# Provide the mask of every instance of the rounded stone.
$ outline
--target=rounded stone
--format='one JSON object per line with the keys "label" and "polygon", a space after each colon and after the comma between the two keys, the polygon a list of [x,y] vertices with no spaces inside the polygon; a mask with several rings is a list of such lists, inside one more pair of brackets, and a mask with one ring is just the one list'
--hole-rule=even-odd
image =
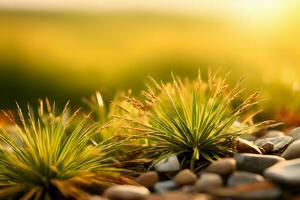
{"label": "rounded stone", "polygon": [[145,198],[146,196],[150,194],[150,191],[146,188],[141,186],[125,185],[115,185],[105,190],[104,195],[106,197],[110,199],[111,200],[141,200]]}
{"label": "rounded stone", "polygon": [[150,194],[152,195],[148,195],[145,199],[146,200],[164,200],[163,197],[157,194]]}
{"label": "rounded stone", "polygon": [[298,140],[289,145],[285,151],[283,152],[281,156],[284,158],[289,160],[290,159],[300,158],[300,140]]}
{"label": "rounded stone", "polygon": [[235,157],[234,157],[237,163],[237,169],[241,171],[246,171],[250,172],[257,173],[261,174],[267,168],[275,164],[280,161],[282,161],[285,159],[283,158],[278,156],[272,155],[265,155],[253,154],[243,153],[241,154],[236,154]]}
{"label": "rounded stone", "polygon": [[175,182],[172,180],[165,180],[167,181],[163,181],[157,182],[154,186],[154,191],[158,193],[163,193],[175,190],[179,188],[179,185]]}
{"label": "rounded stone", "polygon": [[279,151],[283,149],[289,145],[293,140],[293,138],[289,136],[278,136],[280,137],[275,137],[260,139],[256,140],[255,144],[260,147],[262,147],[267,143],[272,143],[273,145],[273,152]]}
{"label": "rounded stone", "polygon": [[244,139],[238,138],[236,145],[236,148],[239,153],[249,153],[262,154],[262,153],[258,146],[257,146],[252,142]]}
{"label": "rounded stone", "polygon": [[276,200],[280,198],[282,193],[281,189],[274,184],[270,182],[261,182],[255,183],[245,184],[234,187],[221,188],[217,188],[213,191],[213,195],[217,197],[228,199],[250,200]]}
{"label": "rounded stone", "polygon": [[226,175],[230,174],[236,170],[236,160],[233,158],[224,158],[216,161],[214,161],[204,170],[207,172],[212,173],[216,173],[222,175]]}
{"label": "rounded stone", "polygon": [[197,194],[193,195],[193,197],[189,200],[211,200],[215,199],[211,196],[207,194],[203,194],[205,193],[201,194]]}
{"label": "rounded stone", "polygon": [[234,172],[228,179],[227,185],[230,187],[238,186],[239,185],[252,183],[263,182],[265,181],[264,177],[258,174],[252,173],[251,172],[237,171],[238,172]]}
{"label": "rounded stone", "polygon": [[264,176],[272,181],[283,184],[295,186],[300,186],[300,158],[292,160],[280,162],[265,170],[264,175]]}
{"label": "rounded stone", "polygon": [[96,195],[92,195],[88,197],[87,200],[107,200],[109,199]]}
{"label": "rounded stone", "polygon": [[165,193],[161,195],[160,195],[163,200],[212,200],[212,197],[210,195],[206,194],[189,193],[179,192],[168,192],[170,193]]}
{"label": "rounded stone", "polygon": [[293,129],[288,135],[292,137],[294,141],[295,140],[299,140],[300,138],[300,127]]}
{"label": "rounded stone", "polygon": [[166,200],[191,200],[191,194],[186,193],[182,192],[168,192],[170,193],[166,193],[162,194],[163,199]]}
{"label": "rounded stone", "polygon": [[178,159],[177,156],[169,156],[171,157],[162,160],[155,165],[155,170],[158,172],[172,172],[180,170],[180,164]]}
{"label": "rounded stone", "polygon": [[219,174],[209,173],[203,173],[197,181],[196,180],[195,186],[195,190],[198,192],[210,192],[216,188],[221,187],[223,186],[223,182],[222,178]]}
{"label": "rounded stone", "polygon": [[178,184],[181,185],[191,185],[195,183],[197,179],[197,175],[192,172],[191,170],[187,169],[180,171],[174,178],[173,180]]}
{"label": "rounded stone", "polygon": [[286,135],[282,132],[277,130],[269,130],[271,131],[267,131],[261,138],[260,136],[261,139],[266,138],[270,138],[275,137],[284,136]]}
{"label": "rounded stone", "polygon": [[159,176],[157,172],[155,171],[150,171],[142,174],[136,179],[137,183],[138,183],[143,186],[148,188],[152,188],[155,184],[156,183],[159,181]]}
{"label": "rounded stone", "polygon": [[187,193],[191,193],[195,192],[195,189],[193,185],[185,185],[181,187],[180,190],[181,191]]}
{"label": "rounded stone", "polygon": [[274,144],[271,142],[266,142],[266,143],[262,145],[263,152],[264,154],[273,152],[274,150]]}

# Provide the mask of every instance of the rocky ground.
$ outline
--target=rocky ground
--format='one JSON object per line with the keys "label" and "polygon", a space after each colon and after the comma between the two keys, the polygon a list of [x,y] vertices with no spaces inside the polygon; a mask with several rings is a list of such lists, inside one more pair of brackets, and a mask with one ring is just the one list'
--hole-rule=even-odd
{"label": "rocky ground", "polygon": [[285,199],[300,200],[300,127],[287,134],[279,131],[269,131],[259,137],[253,136],[239,139],[237,145],[238,153],[232,158],[226,158],[213,162],[206,168],[198,173],[195,173],[187,169],[180,170],[178,159],[174,156],[161,162],[155,166],[155,170],[141,174],[136,180],[141,186],[119,185],[108,188],[104,193],[102,197],[98,196],[92,196],[90,200],[102,200],[106,199],[115,200],[198,200],[225,199],[254,199],[252,200],[265,199],[269,200],[276,199]]}

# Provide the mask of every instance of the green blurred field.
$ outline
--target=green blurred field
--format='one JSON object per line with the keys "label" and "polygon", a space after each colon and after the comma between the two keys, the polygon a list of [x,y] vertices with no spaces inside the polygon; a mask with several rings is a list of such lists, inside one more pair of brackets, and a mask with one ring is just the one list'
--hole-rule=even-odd
{"label": "green blurred field", "polygon": [[296,8],[288,7],[278,16],[265,16],[253,18],[247,18],[238,15],[212,14],[194,15],[176,14],[153,12],[106,12],[97,13],[55,12],[24,12],[4,11],[0,12],[0,88],[2,92],[0,100],[1,108],[13,108],[15,100],[23,104],[27,102],[36,102],[35,98],[47,96],[61,103],[70,98],[74,104],[80,104],[82,96],[86,96],[99,89],[107,100],[111,99],[116,91],[131,88],[136,92],[143,88],[144,79],[149,75],[156,78],[165,80],[170,78],[170,72],[184,76],[195,77],[199,68],[205,72],[208,67],[213,69],[222,68],[222,72],[232,70],[230,82],[244,78],[244,85],[248,91],[262,90],[267,111],[271,112],[286,106],[299,109],[300,71],[300,28],[297,24],[300,18]]}

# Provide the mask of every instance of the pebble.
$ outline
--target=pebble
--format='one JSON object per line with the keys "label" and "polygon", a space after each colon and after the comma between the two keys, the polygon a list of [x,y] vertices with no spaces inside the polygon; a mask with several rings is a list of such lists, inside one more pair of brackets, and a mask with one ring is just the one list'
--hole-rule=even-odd
{"label": "pebble", "polygon": [[177,156],[171,156],[171,157],[164,159],[159,162],[155,165],[155,170],[158,172],[168,172],[179,171],[180,169],[180,164],[178,159]]}
{"label": "pebble", "polygon": [[264,176],[272,181],[283,184],[296,186],[300,186],[300,158],[292,160],[280,162],[265,170],[267,171],[264,172]]}
{"label": "pebble", "polygon": [[294,141],[295,140],[299,140],[300,138],[300,127],[293,129],[288,135],[292,137]]}
{"label": "pebble", "polygon": [[164,200],[163,197],[157,194],[150,194],[152,195],[148,195],[145,199],[146,200]]}
{"label": "pebble", "polygon": [[300,158],[300,140],[298,140],[289,145],[285,151],[283,152],[281,156],[286,159],[291,159]]}
{"label": "pebble", "polygon": [[168,181],[163,181],[157,182],[154,186],[154,191],[158,193],[162,193],[175,190],[179,188],[179,185],[175,182],[172,180],[166,180]]}
{"label": "pebble", "polygon": [[271,142],[266,142],[266,143],[262,145],[263,152],[264,154],[274,152],[274,144]]}
{"label": "pebble", "polygon": [[223,186],[223,182],[222,178],[219,174],[209,173],[203,173],[200,177],[196,182],[194,186],[195,186],[195,190],[198,192],[208,192],[208,193],[216,188],[221,187]]}
{"label": "pebble", "polygon": [[191,200],[191,194],[180,192],[168,192],[170,193],[166,193],[162,194],[163,199],[166,200]]}
{"label": "pebble", "polygon": [[233,158],[224,158],[216,161],[214,161],[204,170],[207,172],[212,173],[216,173],[222,175],[226,175],[230,174],[236,170],[236,160]]}
{"label": "pebble", "polygon": [[87,200],[109,200],[106,198],[104,198],[100,196],[96,195],[92,195],[88,197]]}
{"label": "pebble", "polygon": [[181,185],[190,185],[194,184],[197,180],[197,175],[192,172],[191,170],[187,169],[180,171],[174,178],[173,180],[178,184]]}
{"label": "pebble", "polygon": [[264,177],[258,174],[252,173],[251,172],[237,171],[238,172],[234,172],[228,179],[227,186],[232,187],[233,187],[244,184],[254,183],[263,182],[265,181]]}
{"label": "pebble", "polygon": [[207,194],[196,194],[189,200],[213,200],[213,197]]}
{"label": "pebble", "polygon": [[187,193],[191,193],[195,192],[195,189],[193,185],[184,185],[183,188],[182,186],[180,190],[183,192]]}
{"label": "pebble", "polygon": [[262,154],[262,153],[258,146],[257,146],[252,142],[244,139],[238,138],[236,145],[236,148],[239,153],[251,153]]}
{"label": "pebble", "polygon": [[212,200],[212,197],[210,195],[206,194],[189,193],[179,192],[169,192],[167,193],[166,193],[158,195],[150,195],[144,200]]}
{"label": "pebble", "polygon": [[272,143],[274,147],[273,148],[273,152],[279,151],[283,149],[289,145],[293,140],[293,138],[289,136],[278,136],[280,137],[275,137],[260,139],[256,140],[255,144],[260,147],[262,147],[267,143]]}
{"label": "pebble", "polygon": [[271,131],[267,131],[261,138],[260,136],[261,139],[268,138],[277,137],[281,136],[285,136],[286,135],[282,132],[277,130],[269,130]]}
{"label": "pebble", "polygon": [[246,171],[250,172],[257,173],[261,174],[267,168],[275,164],[280,161],[284,160],[284,158],[278,156],[272,155],[265,155],[253,154],[244,153],[240,154],[236,154],[235,157],[234,157],[237,163],[237,169],[241,171]]}
{"label": "pebble", "polygon": [[270,182],[261,182],[257,183],[245,184],[234,187],[222,188],[218,188],[213,191],[213,195],[217,196],[217,197],[233,199],[246,200],[272,200],[279,199],[282,193],[282,192],[279,187]]}
{"label": "pebble", "polygon": [[159,176],[157,172],[155,171],[150,171],[145,173],[144,173],[139,176],[136,180],[136,182],[145,187],[149,188],[149,189],[153,187],[155,183],[157,183],[159,180]]}
{"label": "pebble", "polygon": [[111,200],[141,200],[145,198],[146,196],[150,194],[150,191],[146,188],[141,186],[125,185],[115,185],[105,190],[104,195],[106,197],[110,199]]}

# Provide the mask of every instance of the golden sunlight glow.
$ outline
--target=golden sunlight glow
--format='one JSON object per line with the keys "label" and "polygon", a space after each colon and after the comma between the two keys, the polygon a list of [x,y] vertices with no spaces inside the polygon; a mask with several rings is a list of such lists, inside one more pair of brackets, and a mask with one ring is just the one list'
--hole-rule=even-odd
{"label": "golden sunlight glow", "polygon": [[294,92],[298,92],[300,89],[300,84],[298,79],[297,78],[294,82],[292,87]]}
{"label": "golden sunlight glow", "polygon": [[241,21],[247,20],[248,23],[263,24],[267,23],[265,21],[273,23],[277,20],[275,19],[281,16],[287,4],[287,1],[275,0],[245,0],[241,1],[236,1],[232,2],[234,14],[238,15],[239,16]]}
{"label": "golden sunlight glow", "polygon": [[242,12],[247,12],[256,13],[257,15],[268,14],[278,11],[283,5],[284,3],[284,1],[278,0],[245,0],[241,1],[235,1],[235,5],[236,3],[238,7],[239,6]]}

